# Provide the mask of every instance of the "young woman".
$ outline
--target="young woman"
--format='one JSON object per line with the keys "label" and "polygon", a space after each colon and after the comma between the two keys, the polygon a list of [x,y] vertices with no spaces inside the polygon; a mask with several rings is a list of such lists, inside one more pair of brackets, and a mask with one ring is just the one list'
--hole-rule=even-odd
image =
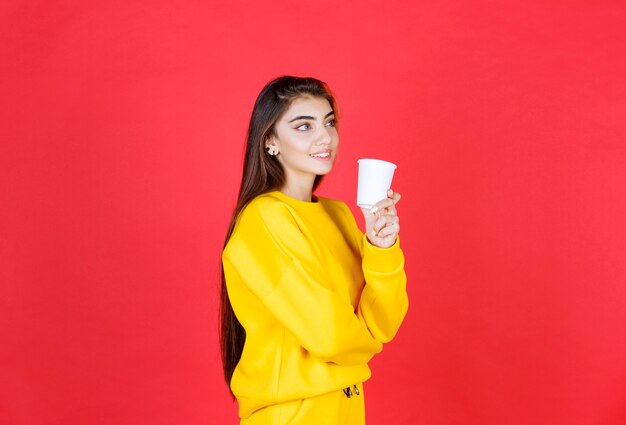
{"label": "young woman", "polygon": [[395,206],[401,195],[391,191],[370,210],[362,209],[366,225],[365,235],[360,231],[350,210],[344,202],[313,195],[322,178],[331,171],[338,149],[335,101],[326,84],[316,79],[285,76],[271,81],[260,93],[255,103],[249,127],[242,180],[237,203],[228,231],[222,257],[221,324],[221,346],[225,379],[238,402],[241,424],[365,424],[363,384],[371,375],[368,362],[396,333],[408,309],[403,254],[399,245],[399,220]]}

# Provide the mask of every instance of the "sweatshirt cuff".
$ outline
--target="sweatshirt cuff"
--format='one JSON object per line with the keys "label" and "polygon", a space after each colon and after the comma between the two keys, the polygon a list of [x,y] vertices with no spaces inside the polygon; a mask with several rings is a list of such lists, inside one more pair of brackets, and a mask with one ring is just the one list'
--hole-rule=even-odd
{"label": "sweatshirt cuff", "polygon": [[404,267],[404,258],[402,250],[400,248],[400,237],[398,235],[394,244],[387,248],[381,248],[371,244],[367,238],[367,234],[363,234],[362,238],[363,249],[364,253],[363,258],[363,269],[374,272],[385,273],[392,273]]}

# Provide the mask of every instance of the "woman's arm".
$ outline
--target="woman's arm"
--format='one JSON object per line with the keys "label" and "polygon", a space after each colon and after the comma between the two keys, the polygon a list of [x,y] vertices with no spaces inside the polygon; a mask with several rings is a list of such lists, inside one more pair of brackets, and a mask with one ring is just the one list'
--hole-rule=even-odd
{"label": "woman's arm", "polygon": [[344,204],[356,243],[359,247],[362,259],[362,268],[366,284],[361,295],[358,311],[358,315],[363,318],[373,336],[379,341],[384,343],[390,341],[396,334],[408,310],[408,298],[406,290],[406,275],[404,269],[404,256],[400,247],[399,228],[399,220],[395,206],[400,198],[400,194],[390,191],[388,198],[376,204],[378,210],[373,213],[368,210],[362,209],[365,217],[366,233],[361,232],[349,208]]}
{"label": "woman's arm", "polygon": [[362,315],[355,314],[353,306],[335,295],[329,288],[327,278],[321,269],[320,256],[315,245],[308,240],[300,230],[294,217],[284,204],[270,199],[259,198],[244,210],[237,227],[237,238],[232,238],[223,255],[224,268],[227,280],[237,275],[243,283],[299,341],[305,349],[318,358],[339,364],[352,365],[367,363],[373,355],[381,350],[382,344],[370,333]]}
{"label": "woman's arm", "polygon": [[390,248],[381,248],[371,244],[366,235],[362,235],[361,241],[363,257],[362,268],[366,283],[363,290],[359,304],[358,313],[365,321],[373,336],[379,341],[383,343],[389,342],[396,334],[408,310],[408,298],[406,290],[406,275],[404,269],[404,257],[401,249],[399,236]]}

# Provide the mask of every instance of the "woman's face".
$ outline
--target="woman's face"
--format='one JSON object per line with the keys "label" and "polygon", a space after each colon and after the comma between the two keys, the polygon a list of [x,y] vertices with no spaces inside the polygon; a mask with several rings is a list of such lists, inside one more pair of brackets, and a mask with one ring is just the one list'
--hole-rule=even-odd
{"label": "woman's face", "polygon": [[284,169],[288,182],[299,178],[304,182],[317,175],[323,175],[331,171],[337,152],[339,142],[334,113],[329,102],[325,98],[305,96],[294,99],[288,109],[275,125],[275,135],[270,137],[268,144],[277,146],[280,152],[277,157]]}

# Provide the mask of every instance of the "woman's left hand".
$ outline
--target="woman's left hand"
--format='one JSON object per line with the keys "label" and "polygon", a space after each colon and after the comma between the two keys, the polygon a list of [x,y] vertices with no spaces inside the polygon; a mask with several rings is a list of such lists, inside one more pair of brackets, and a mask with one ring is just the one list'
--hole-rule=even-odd
{"label": "woman's left hand", "polygon": [[389,189],[387,198],[376,203],[372,209],[361,208],[365,218],[366,232],[368,240],[374,245],[381,248],[387,248],[391,246],[395,243],[400,228],[399,223],[399,219],[395,205],[401,198],[400,194]]}

